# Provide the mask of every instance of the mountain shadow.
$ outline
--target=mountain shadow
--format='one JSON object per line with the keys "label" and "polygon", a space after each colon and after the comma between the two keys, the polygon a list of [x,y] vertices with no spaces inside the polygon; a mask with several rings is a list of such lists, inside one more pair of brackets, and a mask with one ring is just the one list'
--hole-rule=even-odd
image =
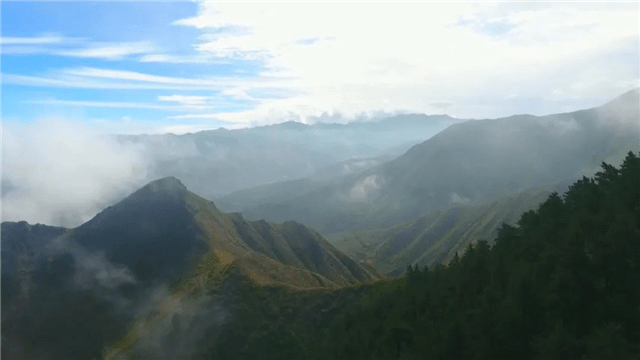
{"label": "mountain shadow", "polygon": [[[192,193],[176,178],[169,177],[151,182],[118,203],[102,211],[89,221],[72,230],[24,223],[2,223],[2,358],[21,359],[41,358],[70,360],[101,358],[106,346],[130,335],[134,324],[158,323],[149,331],[158,336],[167,336],[167,341],[186,350],[162,353],[165,358],[183,358],[194,345],[191,337],[221,325],[237,314],[229,301],[231,294],[244,286],[276,286],[293,289],[334,289],[371,281],[380,277],[376,272],[359,264],[337,250],[316,232],[294,222],[279,224],[246,221],[240,214],[223,214],[212,203]],[[156,345],[145,342],[148,337],[134,331],[140,350],[152,354]],[[174,332],[180,323],[189,328],[186,332]],[[176,317],[166,325],[162,320],[168,316]],[[211,293],[223,284],[216,296]]]}

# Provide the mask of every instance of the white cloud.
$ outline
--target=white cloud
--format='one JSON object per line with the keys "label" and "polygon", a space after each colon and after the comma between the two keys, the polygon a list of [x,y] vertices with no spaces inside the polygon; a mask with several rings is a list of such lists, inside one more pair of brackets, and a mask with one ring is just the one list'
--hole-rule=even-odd
{"label": "white cloud", "polygon": [[455,204],[468,204],[470,201],[470,199],[465,197],[462,197],[455,192],[451,194],[450,199],[450,203]]}
{"label": "white cloud", "polygon": [[152,75],[138,72],[123,70],[116,70],[86,67],[82,67],[80,68],[72,68],[61,71],[62,74],[92,78],[96,78],[135,81],[149,83],[184,85],[193,85],[202,84],[213,85],[213,83],[198,79],[169,77],[165,76]]}
{"label": "white cloud", "polygon": [[231,62],[228,60],[222,60],[205,54],[189,55],[184,55],[166,54],[157,53],[153,54],[142,55],[138,60],[143,63],[173,63],[178,64],[182,63],[201,64],[227,64]]}
{"label": "white cloud", "polygon": [[5,45],[37,45],[48,44],[59,43],[63,42],[66,38],[58,35],[42,35],[44,36],[32,37],[0,37],[0,44]]}
{"label": "white cloud", "polygon": [[381,185],[381,182],[377,175],[371,175],[358,182],[350,189],[349,196],[351,200],[358,201],[365,201],[370,198],[373,193],[380,189]]}
{"label": "white cloud", "polygon": [[159,51],[158,47],[151,42],[147,41],[133,42],[92,42],[82,38],[76,38],[66,37],[55,34],[49,34],[32,37],[4,37],[0,38],[0,42],[3,54],[8,55],[33,54],[40,53],[67,57],[92,58],[111,60],[119,60],[132,55],[136,55],[147,54]]}
{"label": "white cloud", "polygon": [[157,51],[157,47],[149,42],[133,42],[129,43],[105,44],[93,44],[89,47],[67,50],[60,50],[54,51],[54,54],[64,56],[86,58],[95,58],[113,60],[118,60],[131,55],[144,54]]}
{"label": "white cloud", "polygon": [[180,104],[193,105],[201,105],[205,104],[209,97],[205,96],[197,96],[175,95],[171,95],[169,96],[158,96],[158,101],[172,102],[176,102]]}
{"label": "white cloud", "polygon": [[[26,101],[25,103],[30,104],[53,105],[60,105],[84,107],[115,108],[154,109],[152,110],[172,111],[177,112],[195,110],[201,110],[212,109],[213,106],[195,102],[180,102],[179,105],[167,105],[147,103],[121,102],[88,101],[61,100],[56,99],[49,99],[45,100],[40,100]],[[227,105],[232,104],[227,102]]]}
{"label": "white cloud", "polygon": [[[579,100],[592,106],[606,101],[629,88],[640,75],[638,67],[638,4],[554,3],[257,3],[250,4],[200,2],[197,16],[175,21],[174,25],[195,27],[201,31],[194,55],[163,53],[152,42],[132,43],[90,43],[82,41],[70,48],[60,48],[58,42],[68,44],[69,40],[56,35],[44,35],[39,38],[3,38],[15,46],[12,51],[34,51],[28,46],[54,46],[49,52],[77,56],[113,59],[136,56],[140,62],[187,63],[232,63],[240,59],[255,59],[262,65],[258,76],[200,75],[174,77],[142,71],[82,67],[54,70],[44,74],[3,74],[3,83],[31,86],[71,88],[163,90],[179,92],[212,91],[206,103],[195,103],[186,99],[171,101],[177,105],[193,107],[171,119],[218,119],[236,124],[257,125],[296,119],[307,122],[324,114],[339,114],[347,120],[362,114],[405,112],[454,114],[460,118],[484,118],[510,115],[514,112],[540,114],[574,109]],[[194,106],[214,105],[214,98],[251,102],[248,110],[235,111],[219,108],[198,108]],[[168,109],[162,104],[120,104],[124,107]],[[118,104],[93,102],[76,106],[114,106]],[[265,91],[279,96],[260,97]],[[157,100],[166,103],[168,94]]]}
{"label": "white cloud", "polygon": [[[637,72],[637,59],[627,59],[622,68],[604,69],[600,66],[590,66],[556,78],[547,76],[561,68],[588,61],[594,56],[613,54],[617,51],[637,51],[638,23],[638,4],[418,3],[258,3],[247,4],[201,2],[197,16],[176,21],[174,25],[191,26],[203,31],[202,40],[195,48],[205,55],[233,59],[260,59],[266,65],[260,76],[285,76],[296,80],[285,85],[298,91],[286,99],[263,99],[252,110],[210,115],[230,121],[250,123],[259,119],[269,122],[293,112],[306,117],[317,116],[326,111],[339,111],[349,118],[361,112],[397,110],[430,113],[443,111],[428,104],[443,102],[455,104],[446,110],[460,116],[485,117],[507,115],[500,113],[500,102],[514,92],[525,98],[541,98],[561,87],[571,91],[570,86],[593,72],[604,76],[609,83],[628,79],[630,68]],[[602,101],[616,95],[602,90],[593,96]]]}
{"label": "white cloud", "polygon": [[7,181],[16,188],[2,194],[2,221],[14,221],[25,220],[31,223],[43,223],[51,225],[76,226],[88,220],[113,201],[118,200],[141,184],[147,174],[147,166],[142,156],[141,150],[132,146],[122,146],[86,127],[70,121],[61,119],[44,119],[29,125],[3,123],[2,143],[3,157],[3,181]]}
{"label": "white cloud", "polygon": [[3,83],[30,86],[81,88],[106,89],[149,89],[172,90],[226,90],[238,88],[286,88],[290,86],[297,86],[295,81],[291,79],[268,77],[259,78],[225,77],[218,77],[192,78],[164,76],[126,70],[118,70],[88,67],[79,67],[56,70],[48,74],[41,76],[10,74],[3,74]]}

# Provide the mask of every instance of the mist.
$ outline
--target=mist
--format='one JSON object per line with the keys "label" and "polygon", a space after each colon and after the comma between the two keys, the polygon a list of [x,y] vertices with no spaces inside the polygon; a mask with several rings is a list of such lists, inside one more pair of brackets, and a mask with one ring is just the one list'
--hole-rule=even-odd
{"label": "mist", "polygon": [[25,125],[5,122],[3,126],[3,152],[2,221],[15,221],[24,220],[30,223],[42,223],[56,226],[75,227],[90,219],[97,213],[143,183],[147,175],[147,164],[144,159],[141,147],[129,144],[119,144],[111,138],[100,134],[86,126],[70,120],[53,118],[41,120],[29,125]]}

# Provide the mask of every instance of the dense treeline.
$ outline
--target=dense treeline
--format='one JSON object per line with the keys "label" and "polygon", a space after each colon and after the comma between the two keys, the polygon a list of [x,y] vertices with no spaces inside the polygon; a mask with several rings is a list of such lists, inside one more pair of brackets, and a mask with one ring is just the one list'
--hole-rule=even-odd
{"label": "dense treeline", "polygon": [[620,168],[603,163],[602,170],[592,178],[585,177],[574,183],[563,197],[554,192],[537,210],[524,213],[515,227],[503,225],[494,244],[482,241],[468,247],[461,257],[456,256],[449,264],[432,269],[407,268],[406,284],[392,293],[374,297],[363,307],[348,312],[334,322],[324,342],[325,358],[346,359],[636,359],[640,358],[640,158],[630,151]]}

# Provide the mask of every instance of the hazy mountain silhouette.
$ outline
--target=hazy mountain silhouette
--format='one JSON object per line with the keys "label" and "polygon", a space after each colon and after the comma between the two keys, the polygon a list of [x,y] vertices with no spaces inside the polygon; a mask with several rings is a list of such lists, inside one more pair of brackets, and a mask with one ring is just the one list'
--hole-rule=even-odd
{"label": "hazy mountain silhouette", "polygon": [[[628,150],[640,151],[639,89],[628,92],[601,107],[567,113],[544,116],[519,115],[501,119],[468,121],[454,124],[427,140],[411,148],[398,158],[357,174],[345,176],[293,199],[286,197],[279,200],[269,197],[267,201],[240,209],[248,218],[262,218],[271,221],[297,220],[326,234],[349,230],[389,226],[401,221],[415,221],[424,211],[445,209],[454,206],[479,205],[535,187],[555,187],[559,183],[569,184],[571,179],[593,174],[602,160],[618,165]],[[225,201],[232,204],[234,199],[228,196]]]}
{"label": "hazy mountain silhouette", "polygon": [[169,134],[157,135],[119,135],[115,137],[122,144],[134,144],[144,149],[144,155],[148,162],[150,175],[154,178],[173,176],[180,178],[190,189],[207,198],[212,199],[230,192],[278,181],[292,180],[303,177],[323,178],[333,171],[329,166],[357,158],[369,158],[383,156],[399,156],[411,146],[428,138],[459,120],[447,116],[435,115],[408,114],[342,124],[319,123],[308,125],[292,121],[274,125],[234,130],[218,129],[180,135]]}

